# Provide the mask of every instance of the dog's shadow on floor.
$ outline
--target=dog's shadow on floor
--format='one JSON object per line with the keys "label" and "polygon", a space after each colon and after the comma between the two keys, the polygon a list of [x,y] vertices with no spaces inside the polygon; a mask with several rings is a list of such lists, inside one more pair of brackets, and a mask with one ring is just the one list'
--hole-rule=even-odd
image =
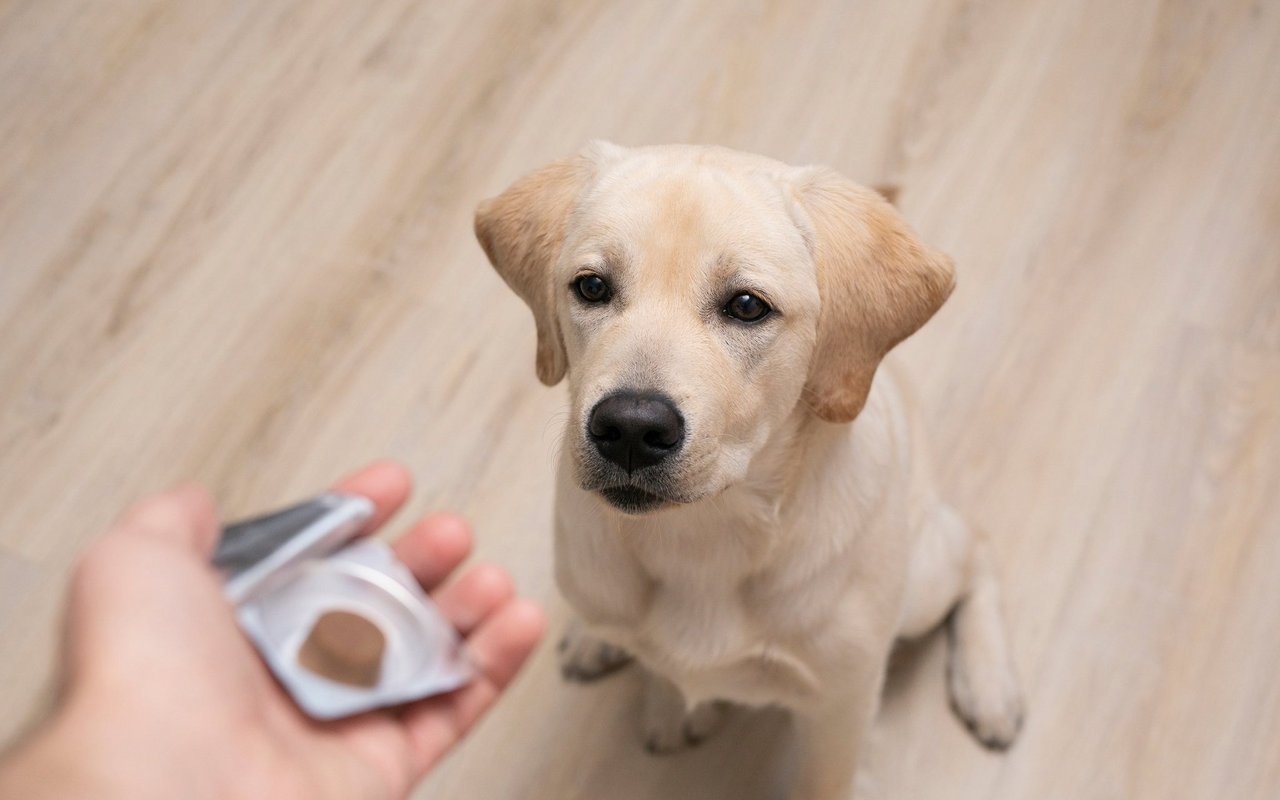
{"label": "dog's shadow on floor", "polygon": [[[572,797],[589,798],[608,797],[612,800],[776,800],[785,796],[794,778],[797,746],[794,728],[787,713],[776,709],[756,710],[734,709],[722,729],[700,746],[674,754],[653,756],[643,750],[639,716],[642,677],[635,665],[587,684],[564,682],[551,657],[538,659],[535,682],[555,682],[555,690],[547,693],[545,700],[554,711],[557,746],[545,748],[536,783],[546,787],[572,785],[580,788]],[[900,644],[892,656],[883,696],[883,707],[891,708],[902,703],[923,683],[927,682],[939,649],[945,649],[944,637],[935,634],[917,642]],[[863,770],[856,798],[876,798],[874,770]],[[553,797],[530,785],[530,797]],[[877,739],[875,725],[869,738]]]}
{"label": "dog's shadow on floor", "polygon": [[938,629],[919,639],[898,642],[891,655],[881,702],[881,710],[897,706],[922,683],[929,679],[928,675],[933,672],[934,663],[940,653],[944,654],[947,646],[945,630]]}

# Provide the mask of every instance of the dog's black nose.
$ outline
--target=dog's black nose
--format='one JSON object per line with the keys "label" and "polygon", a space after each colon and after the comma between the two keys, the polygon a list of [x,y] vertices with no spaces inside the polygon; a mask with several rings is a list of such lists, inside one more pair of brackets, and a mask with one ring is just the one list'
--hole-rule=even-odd
{"label": "dog's black nose", "polygon": [[588,432],[597,449],[605,458],[631,472],[657,463],[679,448],[684,438],[684,425],[682,417],[672,402],[660,395],[619,392],[602,399],[592,410],[588,420]]}

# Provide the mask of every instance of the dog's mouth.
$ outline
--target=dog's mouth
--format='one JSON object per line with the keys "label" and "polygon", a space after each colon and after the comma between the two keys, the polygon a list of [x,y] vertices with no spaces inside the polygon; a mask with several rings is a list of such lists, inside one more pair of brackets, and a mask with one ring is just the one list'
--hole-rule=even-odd
{"label": "dog's mouth", "polygon": [[669,499],[632,485],[618,485],[598,489],[597,493],[616,509],[628,514],[638,515],[650,512],[658,509],[673,502]]}

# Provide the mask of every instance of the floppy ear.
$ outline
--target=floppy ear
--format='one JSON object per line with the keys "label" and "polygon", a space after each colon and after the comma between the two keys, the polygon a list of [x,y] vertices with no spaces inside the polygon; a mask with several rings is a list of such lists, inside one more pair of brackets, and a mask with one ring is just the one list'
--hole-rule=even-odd
{"label": "floppy ear", "polygon": [[537,332],[536,372],[540,380],[548,386],[558,383],[567,371],[567,359],[555,311],[556,287],[551,279],[551,272],[559,257],[569,220],[581,194],[594,175],[599,156],[609,146],[602,143],[588,148],[584,154],[552,163],[523,177],[497,197],[483,201],[476,210],[474,225],[476,235],[493,267],[508,285],[533,311]]}
{"label": "floppy ear", "polygon": [[817,344],[803,395],[818,417],[831,422],[852,422],[865,404],[876,368],[888,351],[923,325],[938,310],[954,288],[954,270],[950,258],[920,242],[891,205],[879,195],[825,168],[805,168],[792,176],[797,198],[812,225],[809,243],[817,265],[821,304]]}

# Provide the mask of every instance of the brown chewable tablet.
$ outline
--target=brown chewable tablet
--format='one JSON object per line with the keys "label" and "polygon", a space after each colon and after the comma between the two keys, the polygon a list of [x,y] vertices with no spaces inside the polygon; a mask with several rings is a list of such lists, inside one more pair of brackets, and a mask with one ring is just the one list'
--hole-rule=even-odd
{"label": "brown chewable tablet", "polygon": [[379,680],[386,643],[384,634],[377,625],[364,617],[348,611],[334,610],[325,613],[317,620],[298,652],[297,659],[299,665],[316,674],[337,682],[368,688],[376,686]]}

